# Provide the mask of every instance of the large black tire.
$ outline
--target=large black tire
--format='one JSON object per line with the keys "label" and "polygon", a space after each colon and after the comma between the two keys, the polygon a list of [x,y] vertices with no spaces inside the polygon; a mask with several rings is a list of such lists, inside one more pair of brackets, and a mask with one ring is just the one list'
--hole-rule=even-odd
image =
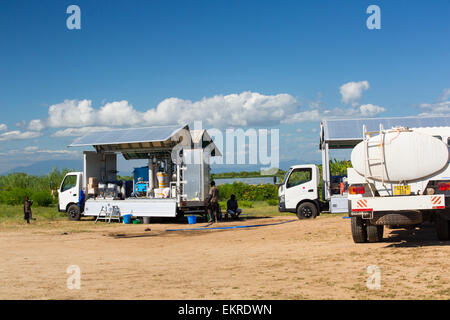
{"label": "large black tire", "polygon": [[79,221],[81,217],[81,214],[79,206],[75,204],[72,205],[68,207],[67,213],[69,220],[74,221]]}
{"label": "large black tire", "polygon": [[367,240],[367,233],[366,226],[363,219],[360,217],[351,217],[351,228],[353,240],[356,243],[365,243]]}
{"label": "large black tire", "polygon": [[450,240],[450,219],[449,221],[445,215],[438,214],[436,217],[435,225],[438,239],[442,241],[449,240]]}
{"label": "large black tire", "polygon": [[373,243],[376,242],[381,242],[383,238],[384,225],[378,225],[368,224],[366,228],[367,232],[368,243],[369,242]]}
{"label": "large black tire", "polygon": [[297,217],[300,219],[307,219],[316,218],[318,211],[316,205],[310,202],[305,202],[298,206],[297,211]]}

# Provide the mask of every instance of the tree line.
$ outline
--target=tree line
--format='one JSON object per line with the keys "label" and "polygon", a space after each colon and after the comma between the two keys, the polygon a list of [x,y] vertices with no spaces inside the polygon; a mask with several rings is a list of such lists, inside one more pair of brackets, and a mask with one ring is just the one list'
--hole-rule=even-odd
{"label": "tree line", "polygon": [[72,170],[66,169],[59,170],[55,167],[51,172],[45,175],[29,175],[25,173],[11,173],[7,175],[0,176],[0,203],[11,205],[18,205],[23,203],[26,196],[30,197],[35,202],[40,206],[48,206],[53,203],[57,203],[57,193],[55,192],[59,187],[65,175]]}

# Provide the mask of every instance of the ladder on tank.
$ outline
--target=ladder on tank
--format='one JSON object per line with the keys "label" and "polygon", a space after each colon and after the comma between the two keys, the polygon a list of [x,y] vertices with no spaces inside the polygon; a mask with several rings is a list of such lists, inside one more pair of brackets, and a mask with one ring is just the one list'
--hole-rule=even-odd
{"label": "ladder on tank", "polygon": [[[381,180],[382,185],[385,185],[385,174],[386,170],[385,155],[385,145],[384,141],[386,132],[382,124],[380,123],[379,131],[367,131],[366,125],[363,125],[364,163],[364,177],[368,184],[370,189],[373,197],[375,195],[375,191],[373,189],[372,182],[369,181],[369,179],[377,179]],[[373,147],[380,147],[380,158],[371,158],[370,155],[369,148]],[[381,168],[381,175],[376,175],[372,174],[371,166],[380,164]],[[369,141],[370,138],[378,134],[380,137],[380,141],[375,143]]]}
{"label": "ladder on tank", "polygon": [[95,221],[96,224],[98,220],[108,220],[108,223],[111,223],[112,220],[116,220],[120,222],[121,215],[119,207],[114,205],[111,207],[109,207],[105,205],[104,207],[103,205]]}

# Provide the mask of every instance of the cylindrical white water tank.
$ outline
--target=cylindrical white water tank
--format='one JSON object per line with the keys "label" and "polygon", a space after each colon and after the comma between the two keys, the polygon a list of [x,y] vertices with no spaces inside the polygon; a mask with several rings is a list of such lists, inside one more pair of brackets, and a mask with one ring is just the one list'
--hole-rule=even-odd
{"label": "cylindrical white water tank", "polygon": [[417,132],[400,130],[398,131],[391,131],[382,135],[378,135],[369,139],[367,145],[367,151],[365,150],[366,146],[364,142],[360,142],[353,150],[351,154],[351,160],[353,168],[360,174],[377,181],[383,180],[387,182],[405,182],[417,180],[433,174],[443,169],[448,165],[449,159],[449,152],[446,144],[433,136]]}

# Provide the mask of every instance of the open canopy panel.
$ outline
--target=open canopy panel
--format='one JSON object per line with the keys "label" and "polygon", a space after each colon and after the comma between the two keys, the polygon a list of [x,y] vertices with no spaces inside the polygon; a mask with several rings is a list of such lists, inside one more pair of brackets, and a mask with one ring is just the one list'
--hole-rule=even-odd
{"label": "open canopy panel", "polygon": [[436,127],[450,127],[450,116],[425,116],[423,117],[404,117],[382,118],[360,119],[339,119],[325,120],[322,122],[321,135],[321,141],[320,146],[323,147],[324,143],[327,143],[330,149],[337,149],[352,148],[361,141],[363,140],[363,125],[366,125],[367,131],[378,131],[381,123],[385,129],[389,129],[401,126],[411,128]]}
{"label": "open canopy panel", "polygon": [[92,146],[99,152],[108,153],[122,153],[125,159],[145,159],[149,158],[149,154],[167,153],[171,151],[177,144],[181,143],[185,146],[189,146],[195,148],[205,148],[209,146],[211,152],[211,156],[220,156],[221,154],[213,142],[206,130],[196,130],[190,131],[188,125],[183,126],[168,126],[140,128],[120,129],[89,133],[75,140],[69,147]]}
{"label": "open canopy panel", "polygon": [[167,126],[139,128],[119,129],[89,133],[75,140],[69,147],[75,147],[92,145],[98,152],[122,152],[126,159],[133,158],[135,159],[148,158],[148,152],[169,150],[182,141],[184,135],[189,134],[189,129],[186,124],[185,126]]}

